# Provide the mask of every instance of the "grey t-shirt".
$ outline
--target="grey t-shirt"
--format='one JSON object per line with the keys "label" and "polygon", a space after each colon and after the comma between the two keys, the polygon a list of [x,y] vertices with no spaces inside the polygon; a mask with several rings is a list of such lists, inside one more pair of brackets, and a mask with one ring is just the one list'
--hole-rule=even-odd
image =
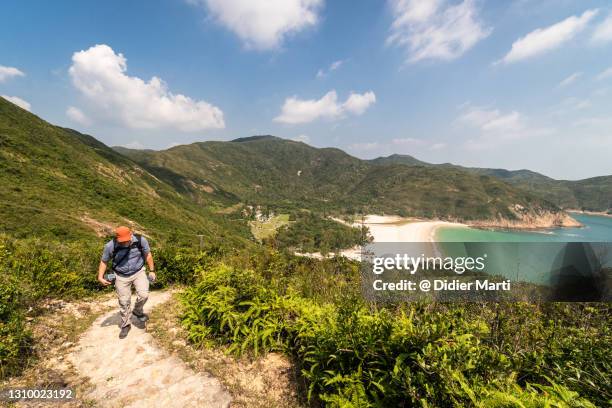
{"label": "grey t-shirt", "polygon": [[[129,255],[123,257],[128,249],[117,244],[117,251],[115,257],[117,261],[122,261],[117,265],[115,265],[115,271],[122,275],[132,275],[139,271],[145,264],[145,260],[139,249],[135,246],[129,250]],[[101,260],[104,262],[110,262],[114,247],[113,240],[111,240],[105,244]],[[148,242],[143,235],[141,238],[141,245],[145,258],[150,252],[150,247]],[[137,238],[132,234],[132,243],[137,242]]]}

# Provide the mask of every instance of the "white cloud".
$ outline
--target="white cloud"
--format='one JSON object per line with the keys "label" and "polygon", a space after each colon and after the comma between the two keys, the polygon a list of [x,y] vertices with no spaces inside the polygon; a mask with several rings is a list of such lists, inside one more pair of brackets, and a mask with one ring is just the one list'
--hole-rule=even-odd
{"label": "white cloud", "polygon": [[603,80],[612,77],[612,67],[611,67],[598,74],[596,78],[598,80]]}
{"label": "white cloud", "polygon": [[591,41],[596,44],[604,44],[612,41],[612,13],[606,19],[597,26],[592,35]]}
{"label": "white cloud", "polygon": [[351,93],[348,98],[343,105],[343,110],[356,115],[360,115],[364,113],[370,106],[376,102],[376,97],[373,91],[369,91],[363,94]]}
{"label": "white cloud", "polygon": [[575,97],[569,97],[564,99],[550,109],[551,114],[564,117],[574,112],[583,110],[588,108],[592,106],[592,102],[588,99],[584,99]]}
{"label": "white cloud", "polygon": [[74,122],[75,122],[82,125],[87,126],[91,124],[91,121],[88,116],[84,114],[81,110],[75,107],[71,106],[69,106],[66,111],[66,114],[68,118]]}
{"label": "white cloud", "polygon": [[462,123],[479,130],[481,138],[480,140],[472,140],[467,143],[488,144],[485,140],[506,140],[547,135],[551,133],[553,129],[540,127],[532,126],[527,118],[519,112],[515,111],[504,113],[497,109],[491,109],[473,106],[469,106],[458,118],[458,122]]}
{"label": "white cloud", "polygon": [[508,113],[503,113],[496,109],[489,109],[477,107],[471,107],[459,117],[459,121],[476,128],[480,129],[482,133],[488,134],[499,133],[513,134],[519,132],[524,129],[523,118],[521,114],[515,111]]}
{"label": "white cloud", "polygon": [[375,103],[376,99],[374,92],[370,91],[363,94],[352,93],[343,104],[338,103],[336,90],[332,90],[317,100],[313,99],[305,100],[300,99],[295,96],[286,99],[281,109],[281,114],[273,120],[277,122],[289,124],[298,124],[311,122],[318,119],[337,119],[348,113],[356,115],[360,115],[364,113],[371,104]]}
{"label": "white cloud", "polygon": [[450,4],[445,0],[390,0],[391,7],[394,17],[391,29],[391,34],[386,41],[390,44],[394,44],[405,47],[408,52],[408,62],[415,62],[426,59],[451,60],[458,58],[491,33],[492,29],[484,25],[480,20],[475,0],[466,0],[457,4]]}
{"label": "white cloud", "polygon": [[20,70],[14,67],[11,67],[0,65],[0,83],[4,82],[9,79],[14,77],[25,76],[25,74]]}
{"label": "white cloud", "polygon": [[326,76],[332,72],[338,69],[343,65],[345,61],[343,60],[338,60],[332,63],[331,63],[327,70],[323,69],[319,69],[316,75],[317,78],[322,78]]}
{"label": "white cloud", "polygon": [[327,118],[329,119],[341,116],[342,111],[337,102],[337,95],[335,91],[330,91],[318,100],[303,100],[299,99],[295,96],[286,99],[282,108],[281,114],[273,120],[277,122],[293,124],[304,123],[310,122],[320,118]]}
{"label": "white cloud", "polygon": [[591,20],[599,11],[595,9],[585,11],[581,16],[571,16],[562,21],[545,28],[539,28],[518,39],[513,43],[510,51],[497,63],[511,63],[530,58],[557,48],[569,41],[585,28]]}
{"label": "white cloud", "polygon": [[16,96],[0,95],[3,98],[9,101],[23,109],[29,111],[31,110],[31,104],[23,99],[19,97]]}
{"label": "white cloud", "polygon": [[324,4],[324,0],[267,0],[263,1],[247,0],[189,0],[190,3],[204,6],[215,20],[236,34],[243,42],[247,48],[262,50],[276,49],[281,46],[286,37],[312,26],[316,25],[319,19],[318,13]]}
{"label": "white cloud", "polygon": [[310,137],[306,135],[302,134],[292,138],[293,141],[302,142],[308,144],[310,143]]}
{"label": "white cloud", "polygon": [[208,129],[224,128],[223,112],[218,108],[204,101],[198,101],[181,94],[174,94],[168,90],[166,85],[159,77],[152,77],[148,82],[136,77],[126,75],[127,68],[126,59],[122,54],[117,54],[108,45],[97,45],[86,50],[74,53],[72,59],[73,63],[69,70],[74,85],[87,100],[92,108],[106,119],[113,120],[131,128],[150,129],[174,129],[182,131],[198,131]]}
{"label": "white cloud", "polygon": [[557,86],[561,88],[568,86],[575,82],[582,74],[581,72],[576,72],[567,77],[560,82]]}
{"label": "white cloud", "polygon": [[341,67],[341,66],[344,62],[343,60],[339,60],[332,63],[329,68],[330,71],[334,71],[339,68]]}

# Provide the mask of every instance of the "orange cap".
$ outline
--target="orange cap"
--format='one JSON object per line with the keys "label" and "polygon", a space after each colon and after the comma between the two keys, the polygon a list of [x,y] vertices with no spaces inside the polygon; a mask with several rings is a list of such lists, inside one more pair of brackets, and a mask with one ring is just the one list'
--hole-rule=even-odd
{"label": "orange cap", "polygon": [[124,226],[119,226],[121,227],[116,228],[115,232],[116,234],[116,238],[117,242],[125,242],[130,241],[132,237],[132,233],[130,229],[129,228]]}

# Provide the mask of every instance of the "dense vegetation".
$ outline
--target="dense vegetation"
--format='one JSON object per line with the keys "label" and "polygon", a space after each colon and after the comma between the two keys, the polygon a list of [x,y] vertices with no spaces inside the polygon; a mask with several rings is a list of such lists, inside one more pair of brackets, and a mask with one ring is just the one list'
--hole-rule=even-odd
{"label": "dense vegetation", "polygon": [[388,307],[365,304],[357,292],[358,282],[354,264],[337,265],[336,285],[320,284],[322,275],[310,274],[307,279],[295,272],[293,263],[279,255],[262,264],[238,265],[217,264],[198,268],[199,280],[184,296],[184,322],[194,343],[227,345],[229,353],[255,355],[272,350],[288,353],[300,368],[308,400],[339,407],[393,406],[568,407],[592,407],[588,400],[601,406],[609,403],[612,396],[610,349],[612,338],[610,309],[607,305],[554,304],[406,304]]}
{"label": "dense vegetation", "polygon": [[[359,273],[357,264],[340,257],[319,261],[256,246],[242,249],[218,241],[207,242],[201,251],[193,246],[153,243],[159,272],[159,287],[176,282],[189,285],[184,300],[184,321],[195,344],[222,344],[231,352],[253,356],[273,349],[288,354],[301,371],[305,398],[331,406],[445,406],[466,405],[483,406],[551,406],[590,407],[589,400],[599,406],[606,405],[612,398],[610,347],[612,340],[612,312],[606,304],[444,304],[432,303],[408,304],[385,307],[365,303],[359,293]],[[89,295],[105,290],[95,283],[95,270],[103,240],[74,243],[34,239],[14,239],[3,235],[0,240],[0,364],[2,376],[16,374],[28,360],[31,341],[23,317],[37,313],[36,304],[50,297],[71,298]]]}
{"label": "dense vegetation", "polygon": [[367,240],[367,229],[351,227],[340,223],[317,215],[310,212],[298,212],[288,224],[282,227],[274,237],[269,240],[271,242],[281,248],[285,248],[294,250],[305,253],[319,252],[323,255],[359,245],[365,244]]}
{"label": "dense vegetation", "polygon": [[84,296],[100,289],[95,278],[97,263],[99,259],[99,248],[95,248],[93,243],[87,241],[69,244],[38,239],[19,240],[0,234],[0,317],[0,378],[17,373],[26,364],[31,353],[31,338],[25,324],[26,313],[35,314],[39,303],[48,298],[71,298]]}
{"label": "dense vegetation", "polygon": [[517,170],[513,171],[502,169],[478,168],[472,168],[454,165],[448,163],[436,165],[420,161],[411,156],[405,155],[393,155],[375,159],[371,162],[382,165],[401,164],[412,166],[424,166],[467,171],[475,174],[494,177],[547,200],[562,208],[604,212],[612,210],[612,175],[595,177],[576,181],[564,180],[557,180],[529,170]]}
{"label": "dense vegetation", "polygon": [[102,233],[105,225],[130,224],[142,231],[154,231],[167,237],[175,231],[185,234],[206,234],[212,236],[225,236],[229,239],[249,236],[247,224],[232,220],[233,216],[215,214],[214,209],[224,202],[209,200],[209,207],[203,206],[179,194],[169,185],[161,181],[127,158],[117,153],[92,137],[52,125],[0,97],[0,216],[2,220],[0,231],[22,237],[34,235],[73,240]]}

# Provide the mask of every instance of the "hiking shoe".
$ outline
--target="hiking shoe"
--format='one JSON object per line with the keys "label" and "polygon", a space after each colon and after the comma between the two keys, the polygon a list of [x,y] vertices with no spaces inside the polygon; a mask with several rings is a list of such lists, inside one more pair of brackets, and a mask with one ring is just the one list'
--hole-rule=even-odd
{"label": "hiking shoe", "polygon": [[145,322],[149,320],[149,316],[145,314],[146,313],[138,314],[132,311],[132,313],[136,318],[142,322]]}
{"label": "hiking shoe", "polygon": [[122,339],[126,338],[131,328],[131,325],[127,325],[127,326],[122,327],[119,335],[119,338]]}

